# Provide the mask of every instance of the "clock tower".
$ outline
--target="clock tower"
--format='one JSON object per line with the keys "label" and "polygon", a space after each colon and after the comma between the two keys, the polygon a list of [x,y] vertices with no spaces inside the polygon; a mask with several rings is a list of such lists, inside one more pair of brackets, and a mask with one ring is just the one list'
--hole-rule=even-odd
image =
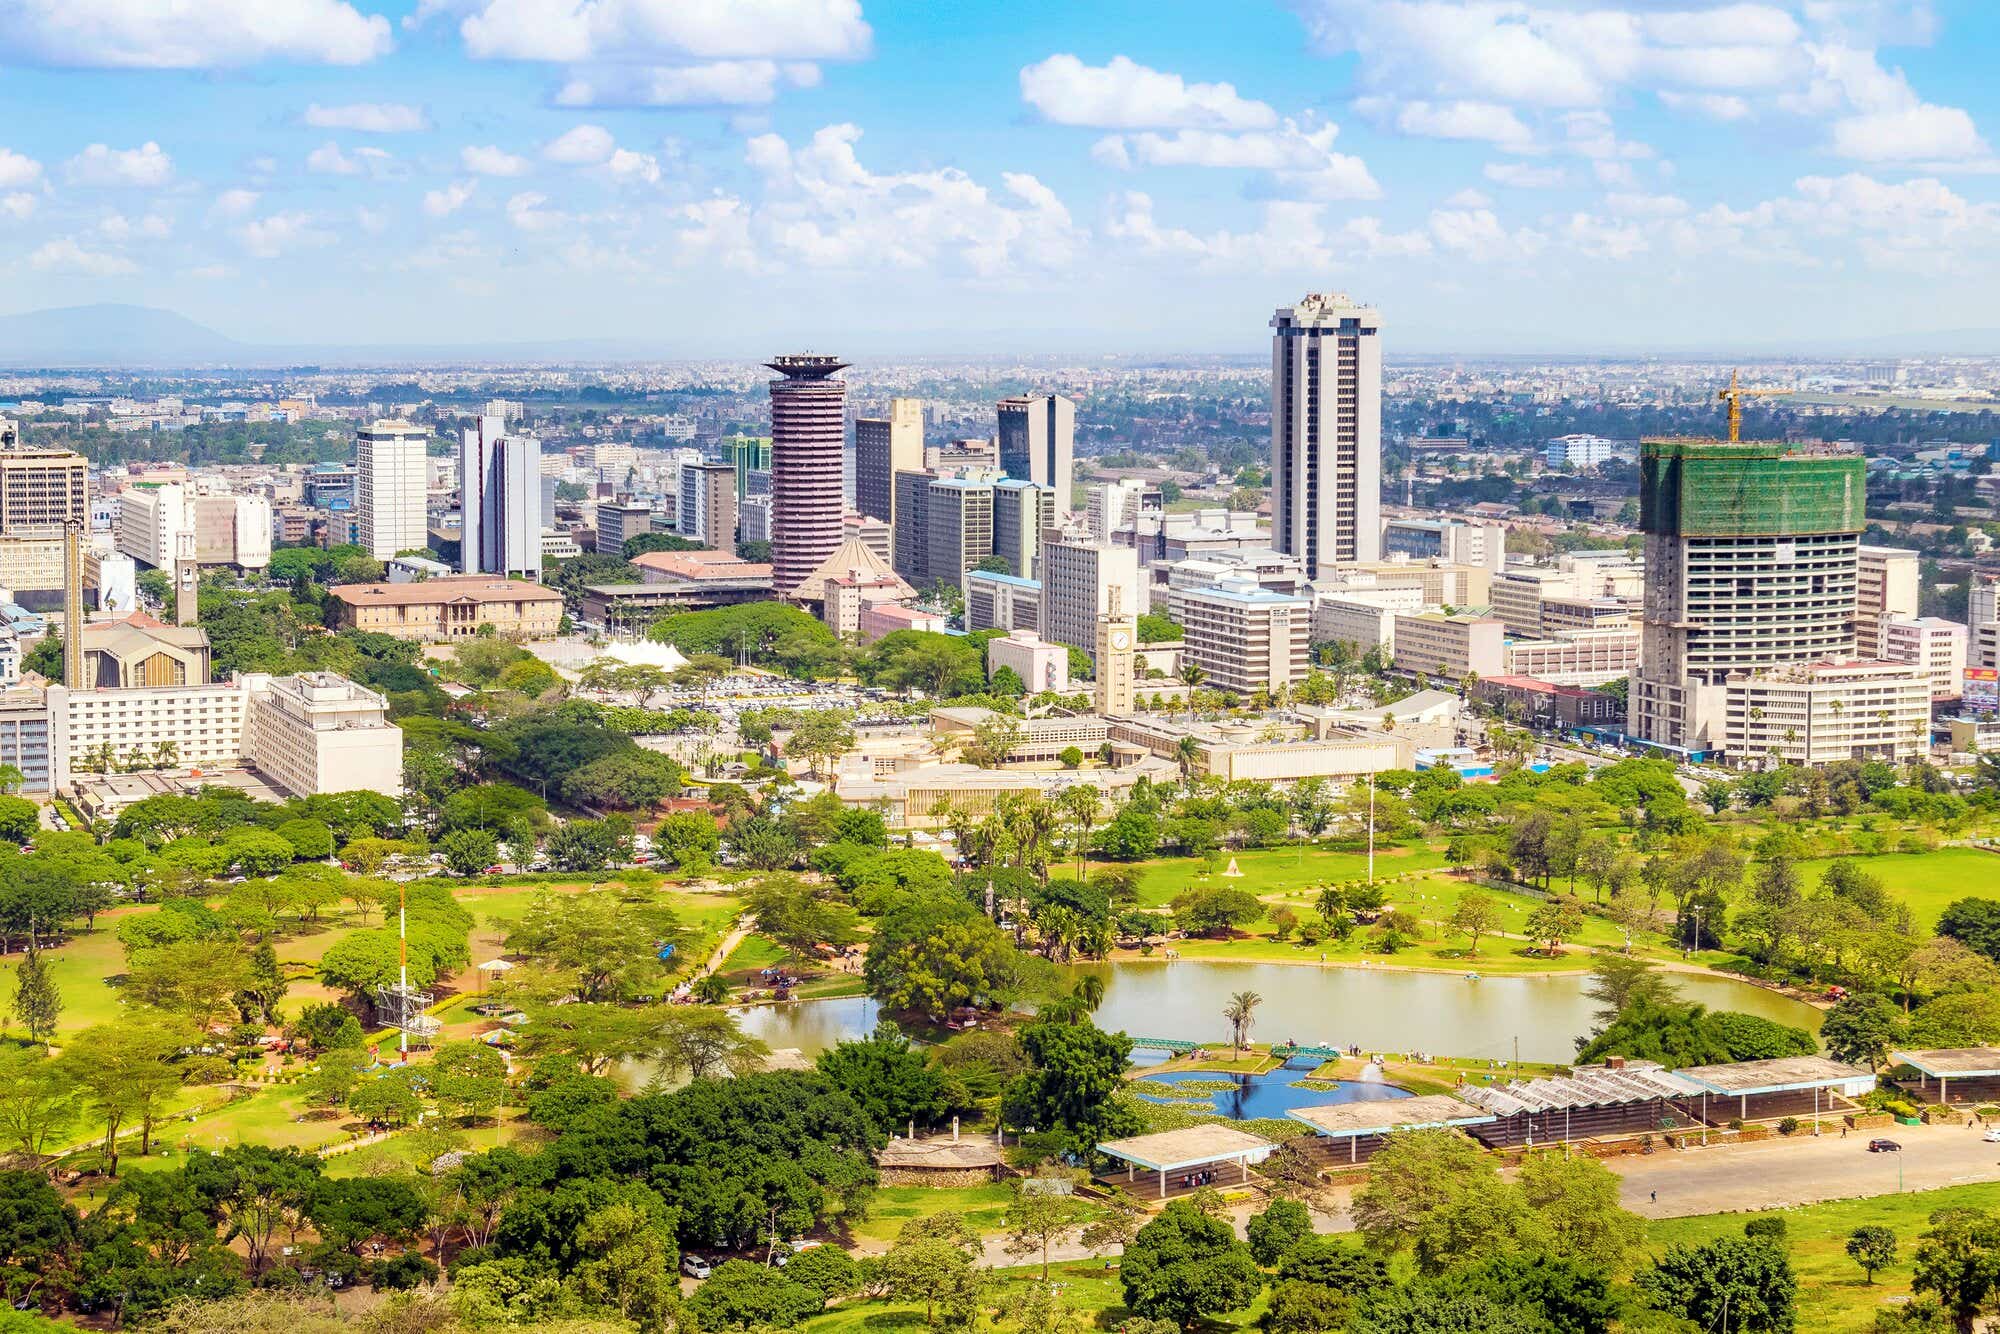
{"label": "clock tower", "polygon": [[1134,711],[1134,668],[1137,637],[1135,616],[1122,608],[1122,588],[1114,585],[1108,589],[1107,609],[1098,617],[1095,648],[1096,668],[1095,706],[1100,715],[1110,717],[1130,716]]}

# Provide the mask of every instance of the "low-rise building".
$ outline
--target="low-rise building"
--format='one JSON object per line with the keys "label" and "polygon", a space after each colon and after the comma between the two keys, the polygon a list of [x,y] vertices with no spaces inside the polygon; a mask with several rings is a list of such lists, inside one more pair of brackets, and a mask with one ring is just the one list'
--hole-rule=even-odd
{"label": "low-rise building", "polygon": [[858,616],[857,635],[863,643],[871,643],[899,630],[943,632],[949,628],[948,619],[936,613],[894,603],[870,603],[861,608]]}
{"label": "low-rise building", "polygon": [[[1107,719],[1087,714],[1083,715],[1052,715],[1014,720],[1020,729],[1020,739],[1004,757],[1007,764],[1050,764],[1058,762],[1063,752],[1073,747],[1088,755],[1095,754],[1109,738]],[[932,710],[932,729],[940,736],[969,740],[980,726],[1003,716],[983,707],[943,707]]]}
{"label": "low-rise building", "polygon": [[386,634],[399,639],[418,642],[436,642],[470,638],[486,626],[505,639],[524,640],[552,637],[557,633],[563,612],[563,594],[536,584],[484,575],[467,575],[408,584],[342,584],[329,591],[336,602],[337,627]]}
{"label": "low-rise building", "polygon": [[1928,674],[1903,663],[1859,660],[1805,664],[1761,675],[1732,677],[1724,685],[1724,750],[1731,763],[1818,766],[1851,759],[1901,761],[1918,757],[1928,745],[1932,685]]}
{"label": "low-rise building", "polygon": [[1505,642],[1506,626],[1499,618],[1473,613],[1428,612],[1397,615],[1394,628],[1395,668],[1417,675],[1458,679],[1469,673],[1480,677],[1506,674]]}
{"label": "low-rise building", "polygon": [[333,673],[314,672],[265,680],[251,695],[243,735],[243,758],[264,775],[294,794],[307,795],[370,790],[401,797],[402,730],[388,719],[386,698]]}
{"label": "low-rise building", "polygon": [[1481,679],[1474,685],[1473,696],[1482,703],[1494,708],[1511,721],[1532,727],[1569,732],[1591,727],[1621,728],[1626,715],[1626,702],[1622,696],[1580,686],[1559,684],[1523,676],[1506,675]]}
{"label": "low-rise building", "polygon": [[[1347,643],[1358,656],[1376,650],[1385,660],[1393,656],[1396,619],[1399,613],[1413,613],[1420,610],[1420,606],[1386,606],[1376,601],[1345,597],[1321,596],[1314,604],[1312,637],[1316,643]],[[1401,590],[1413,605],[1417,600],[1417,591]]]}
{"label": "low-rise building", "polygon": [[989,676],[1003,667],[1013,670],[1031,694],[1050,691],[1066,695],[1070,690],[1068,647],[1043,641],[1032,629],[1023,629],[989,640],[987,646],[987,668]]}
{"label": "low-rise building", "polygon": [[1004,573],[974,570],[965,575],[965,622],[968,633],[989,629],[1037,631],[1041,623],[1042,584],[1037,580]]}
{"label": "low-rise building", "polygon": [[1642,633],[1635,628],[1578,630],[1544,639],[1508,641],[1504,652],[1505,675],[1528,677],[1567,685],[1586,686],[1600,685],[1630,675],[1638,661]]}
{"label": "low-rise building", "polygon": [[877,574],[859,574],[831,576],[823,580],[822,620],[835,634],[844,638],[859,635],[862,613],[867,607],[880,603],[893,603],[909,597],[911,592],[906,582],[890,569]]}
{"label": "low-rise building", "polygon": [[1392,519],[1385,522],[1382,549],[1386,557],[1403,557],[1482,567],[1492,571],[1502,570],[1506,559],[1505,545],[1506,529],[1503,525],[1475,523],[1455,518],[1435,519]]}
{"label": "low-rise building", "polygon": [[1193,740],[1194,767],[1223,781],[1256,781],[1286,784],[1310,777],[1324,779],[1338,788],[1368,774],[1411,765],[1416,747],[1410,736],[1358,726],[1317,727],[1312,724],[1276,718],[1261,722],[1179,723],[1156,717],[1111,719],[1108,737],[1114,746],[1136,748],[1160,760],[1179,760],[1183,740]]}

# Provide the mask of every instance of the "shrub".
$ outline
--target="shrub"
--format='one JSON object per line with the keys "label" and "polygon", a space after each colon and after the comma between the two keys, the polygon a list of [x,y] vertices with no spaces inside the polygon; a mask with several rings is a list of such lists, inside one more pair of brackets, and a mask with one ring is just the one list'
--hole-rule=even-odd
{"label": "shrub", "polygon": [[1785,1136],[1789,1136],[1797,1132],[1801,1126],[1797,1117],[1788,1116],[1781,1119],[1777,1126],[1778,1134]]}

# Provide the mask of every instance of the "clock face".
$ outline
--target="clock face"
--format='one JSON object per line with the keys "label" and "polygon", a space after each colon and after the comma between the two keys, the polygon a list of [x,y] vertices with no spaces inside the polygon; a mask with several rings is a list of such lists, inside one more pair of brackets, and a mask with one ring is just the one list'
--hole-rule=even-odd
{"label": "clock face", "polygon": [[1122,652],[1130,647],[1130,635],[1122,629],[1113,632],[1111,636],[1111,648]]}

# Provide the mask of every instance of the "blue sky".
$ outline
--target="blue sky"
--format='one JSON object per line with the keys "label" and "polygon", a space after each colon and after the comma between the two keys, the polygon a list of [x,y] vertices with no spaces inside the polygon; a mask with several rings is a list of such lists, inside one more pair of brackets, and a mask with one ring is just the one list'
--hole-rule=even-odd
{"label": "blue sky", "polygon": [[239,338],[275,342],[483,342],[588,337],[643,339],[667,352],[729,356],[807,345],[853,353],[1261,352],[1270,310],[1309,289],[1341,288],[1381,306],[1392,346],[1429,351],[1743,349],[2000,325],[2000,110],[1992,88],[2000,7],[1944,0],[1230,0],[1226,3],[912,0],[0,0],[0,250],[10,310],[122,300],[172,308]]}

